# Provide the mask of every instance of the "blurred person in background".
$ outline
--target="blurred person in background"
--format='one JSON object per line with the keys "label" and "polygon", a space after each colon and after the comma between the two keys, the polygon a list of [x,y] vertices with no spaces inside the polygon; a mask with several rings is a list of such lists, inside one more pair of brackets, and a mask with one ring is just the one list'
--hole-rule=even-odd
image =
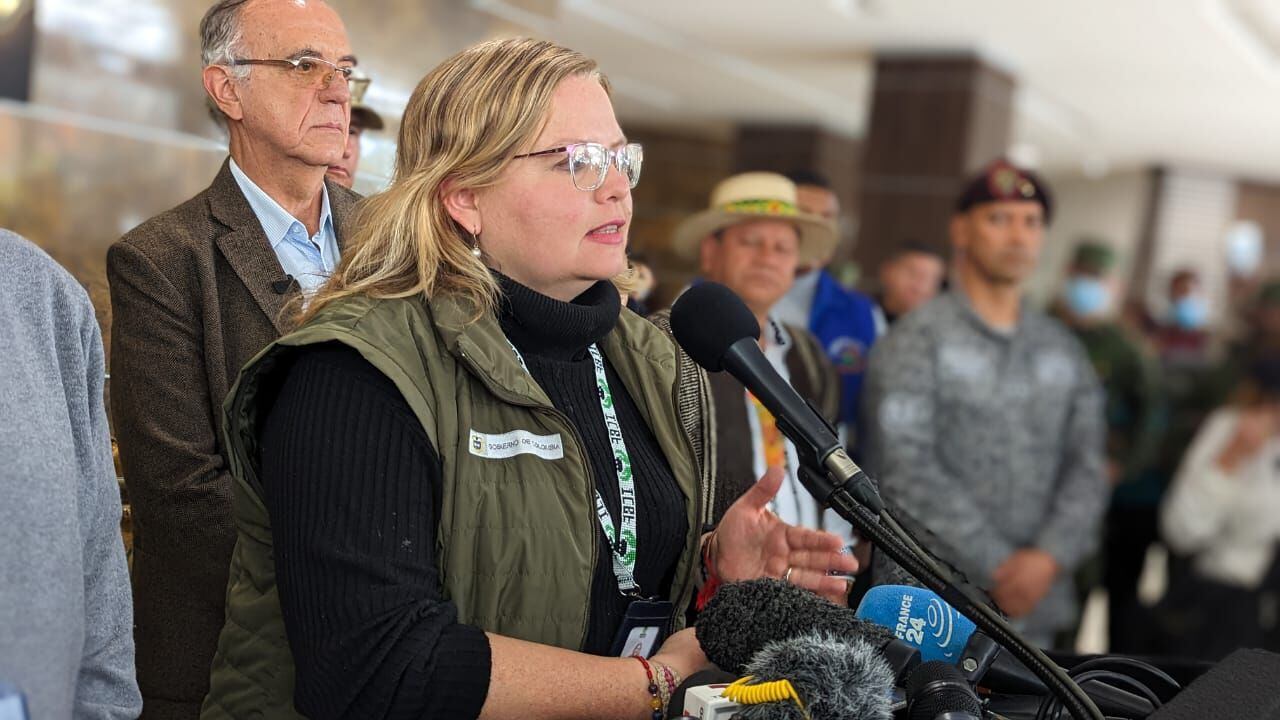
{"label": "blurred person in background", "polygon": [[629,290],[625,251],[644,151],[622,134],[599,66],[581,54],[543,40],[511,39],[481,43],[446,60],[419,82],[406,108],[393,183],[361,205],[349,251],[333,279],[308,305],[297,329],[273,344],[243,370],[224,410],[238,530],[225,616],[203,718],[648,718],[660,716],[678,680],[707,664],[692,628],[680,630],[698,578],[711,571],[726,581],[770,575],[831,596],[845,589],[826,569],[855,570],[834,536],[787,525],[765,509],[782,479],[772,471],[727,511],[712,535],[705,531],[709,469],[699,399],[703,375],[681,358],[671,336],[621,307],[620,294]]}
{"label": "blurred person in background", "polygon": [[[1224,364],[1216,355],[1215,339],[1209,328],[1210,304],[1199,273],[1195,268],[1177,268],[1169,277],[1166,287],[1166,306],[1163,313],[1154,312],[1155,326],[1151,337],[1159,360],[1163,414],[1163,430],[1152,468],[1153,482],[1160,487],[1169,487],[1183,462],[1187,451],[1209,414],[1225,402],[1241,378],[1238,372],[1224,371]],[[1196,596],[1200,584],[1194,570],[1192,558],[1184,556],[1176,546],[1165,542],[1170,551],[1167,562],[1167,589],[1154,610],[1156,629],[1151,638],[1151,651],[1157,653],[1178,653],[1184,646],[1188,628],[1198,622],[1202,609]]]}
{"label": "blurred person in background", "polygon": [[380,131],[386,127],[381,116],[371,108],[361,103],[370,81],[366,77],[353,77],[348,81],[351,97],[350,120],[347,143],[340,160],[328,167],[326,175],[332,181],[350,190],[355,181],[361,156],[361,138],[366,130]]}
{"label": "blurred person in background", "polygon": [[[1037,263],[1052,210],[1047,188],[1033,174],[999,160],[971,180],[960,196],[950,226],[956,282],[950,290],[900,321],[872,352],[863,413],[868,467],[879,480],[885,496],[937,536],[939,553],[984,588],[1032,642],[1048,647],[1058,633],[1073,626],[1078,616],[1071,575],[1094,549],[1108,491],[1104,461],[1105,426],[1102,388],[1083,348],[1064,326],[1027,305],[1022,292]],[[876,583],[894,574],[887,563],[876,563]]]}
{"label": "blurred person in background", "polygon": [[1256,357],[1233,402],[1213,412],[1196,435],[1174,478],[1161,514],[1162,535],[1171,549],[1191,559],[1192,592],[1188,592],[1187,606],[1196,610],[1185,617],[1177,639],[1181,653],[1215,661],[1241,647],[1276,647],[1276,608],[1280,600],[1280,568],[1276,551],[1280,538],[1280,399],[1280,354],[1269,353]]}
{"label": "blurred person in background", "polygon": [[[748,172],[729,177],[713,188],[708,209],[683,221],[674,232],[673,247],[685,257],[698,257],[701,279],[721,283],[739,295],[755,315],[761,329],[760,344],[771,364],[804,398],[811,400],[830,422],[837,422],[841,398],[839,381],[816,338],[804,328],[779,319],[775,308],[794,280],[797,267],[828,257],[837,240],[833,224],[823,217],[797,209],[796,185],[782,175],[765,172]],[[710,373],[709,377],[716,432],[717,499],[713,519],[718,519],[750,486],[751,479],[774,467],[784,471],[784,484],[771,507],[785,522],[853,537],[849,524],[830,510],[824,512],[798,481],[799,463],[794,446],[781,434],[771,413],[730,373]]]}
{"label": "blurred person in background", "polygon": [[106,264],[112,303],[112,413],[134,520],[133,578],[138,676],[148,718],[195,718],[208,688],[210,663],[224,619],[228,567],[235,538],[231,512],[231,479],[225,458],[220,408],[240,368],[286,329],[285,306],[321,285],[338,262],[346,222],[358,196],[324,178],[327,168],[340,160],[347,145],[350,95],[347,80],[356,65],[345,28],[336,12],[320,0],[220,0],[205,13],[200,26],[204,89],[228,125],[230,156],[206,191],[132,230],[110,248]]}
{"label": "blurred person in background", "polygon": [[[835,241],[822,254],[806,258],[797,265],[794,283],[773,309],[773,313],[781,322],[806,329],[818,340],[839,376],[841,393],[838,422],[847,445],[856,450],[856,425],[859,400],[867,356],[878,335],[873,301],[862,293],[845,288],[826,270],[836,249]],[[839,239],[835,231],[840,212],[839,199],[826,178],[812,171],[793,172],[787,177],[796,185],[796,207],[802,212],[825,219],[832,225],[834,238]]]}
{"label": "blurred person in background", "polygon": [[1156,331],[1156,341],[1164,365],[1185,366],[1191,368],[1202,368],[1209,364],[1212,339],[1209,330],[1210,304],[1198,272],[1191,268],[1180,268],[1170,276],[1167,291],[1168,306],[1165,318]]}
{"label": "blurred person in background", "polygon": [[1158,451],[1163,417],[1158,367],[1141,340],[1117,320],[1121,289],[1113,274],[1117,259],[1115,251],[1104,241],[1088,239],[1076,246],[1059,299],[1052,314],[1070,328],[1083,345],[1105,391],[1107,431],[1106,452],[1108,476],[1114,487],[1102,534],[1102,550],[1094,561],[1085,563],[1077,575],[1078,600],[1083,601],[1099,583],[1108,589],[1109,651],[1121,653],[1140,653],[1145,647],[1145,636],[1152,624],[1137,598],[1137,589],[1149,546],[1159,541],[1158,511],[1163,485],[1150,466]]}
{"label": "blurred person in background", "polygon": [[1217,391],[1217,398],[1224,402],[1230,395],[1247,377],[1257,359],[1280,355],[1280,279],[1269,279],[1260,282],[1255,294],[1242,306],[1240,314],[1243,326],[1240,336],[1228,344],[1223,361],[1212,379],[1212,387]]}
{"label": "blurred person in background", "polygon": [[879,292],[875,298],[878,324],[881,334],[885,333],[899,318],[931,301],[941,290],[946,274],[945,258],[933,247],[918,242],[908,242],[899,246],[881,265],[878,272]]}
{"label": "blurred person in background", "polygon": [[[1223,372],[1224,364],[1215,354],[1214,340],[1209,327],[1209,303],[1198,272],[1190,268],[1177,269],[1170,277],[1167,286],[1168,305],[1163,321],[1158,322],[1153,337],[1160,364],[1164,404],[1167,416],[1156,464],[1166,486],[1176,472],[1185,451],[1208,414],[1225,401],[1241,378],[1238,373]],[[1249,368],[1247,359],[1241,370]]]}
{"label": "blurred person in background", "polygon": [[112,459],[104,395],[104,358],[99,326],[87,293],[66,271],[41,250],[10,231],[0,230],[0,337],[5,339],[0,359],[0,545],[0,683],[15,686],[25,697],[30,718],[74,718],[88,720],[125,720],[137,717],[143,703],[135,680],[131,598],[120,526],[121,501]]}
{"label": "blurred person in background", "polygon": [[633,312],[646,318],[650,313],[647,303],[657,284],[657,279],[646,257],[640,254],[634,254],[630,256],[629,263],[632,274],[632,290],[627,294],[626,307]]}

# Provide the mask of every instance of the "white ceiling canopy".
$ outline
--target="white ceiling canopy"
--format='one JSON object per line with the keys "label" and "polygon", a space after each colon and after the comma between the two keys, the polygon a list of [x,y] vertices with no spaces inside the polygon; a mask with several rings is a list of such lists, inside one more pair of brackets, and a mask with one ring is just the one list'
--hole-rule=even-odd
{"label": "white ceiling canopy", "polygon": [[1099,174],[1111,169],[1159,163],[1221,170],[1266,179],[1280,179],[1280,0],[1080,0],[1070,3],[982,0],[949,3],[933,0],[549,0],[471,0],[472,7],[591,54],[617,82],[619,113],[630,119],[675,122],[806,122],[856,137],[865,133],[875,55],[881,52],[974,53],[1018,78],[1012,148],[1052,170]]}

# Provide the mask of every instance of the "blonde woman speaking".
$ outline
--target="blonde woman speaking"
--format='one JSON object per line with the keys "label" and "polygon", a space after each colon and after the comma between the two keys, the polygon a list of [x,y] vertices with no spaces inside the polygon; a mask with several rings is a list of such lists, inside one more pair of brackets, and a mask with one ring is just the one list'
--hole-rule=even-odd
{"label": "blonde woman speaking", "polygon": [[225,408],[239,534],[231,568],[227,612],[203,717],[420,718],[660,718],[676,683],[707,663],[690,628],[677,632],[700,578],[710,573],[724,580],[771,576],[838,598],[846,586],[826,573],[857,568],[834,535],[787,526],[765,509],[781,478],[768,475],[729,510],[713,534],[705,531],[708,503],[696,406],[686,402],[690,378],[670,337],[622,307],[613,278],[624,273],[627,235],[644,153],[618,127],[604,75],[583,55],[541,40],[505,40],[478,45],[444,62],[421,81],[404,112],[393,184],[362,206],[341,267],[310,303],[300,326],[247,365]]}

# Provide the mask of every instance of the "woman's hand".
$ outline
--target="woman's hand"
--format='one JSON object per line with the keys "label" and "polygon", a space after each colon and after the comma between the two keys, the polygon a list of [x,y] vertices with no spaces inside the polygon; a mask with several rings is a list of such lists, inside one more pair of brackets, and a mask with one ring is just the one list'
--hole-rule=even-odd
{"label": "woman's hand", "polygon": [[832,570],[852,576],[860,565],[853,555],[840,553],[844,542],[834,534],[787,525],[766,507],[782,485],[783,473],[778,469],[772,469],[729,508],[716,529],[711,550],[714,569],[722,581],[731,582],[765,577],[782,578],[795,585],[813,591],[838,604],[846,603],[849,587],[845,580],[828,574]]}

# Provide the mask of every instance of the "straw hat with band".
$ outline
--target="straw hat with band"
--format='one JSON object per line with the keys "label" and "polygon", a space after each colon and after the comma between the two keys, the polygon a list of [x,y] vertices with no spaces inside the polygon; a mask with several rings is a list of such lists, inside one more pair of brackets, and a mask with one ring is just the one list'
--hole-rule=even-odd
{"label": "straw hat with band", "polygon": [[833,251],[838,240],[834,224],[818,215],[801,212],[796,205],[796,185],[783,175],[767,172],[749,172],[732,176],[722,181],[712,190],[710,208],[682,221],[674,233],[673,248],[677,254],[688,259],[697,259],[701,242],[705,237],[725,228],[745,222],[761,220],[780,220],[792,223],[800,234],[799,259],[801,266],[826,259]]}

